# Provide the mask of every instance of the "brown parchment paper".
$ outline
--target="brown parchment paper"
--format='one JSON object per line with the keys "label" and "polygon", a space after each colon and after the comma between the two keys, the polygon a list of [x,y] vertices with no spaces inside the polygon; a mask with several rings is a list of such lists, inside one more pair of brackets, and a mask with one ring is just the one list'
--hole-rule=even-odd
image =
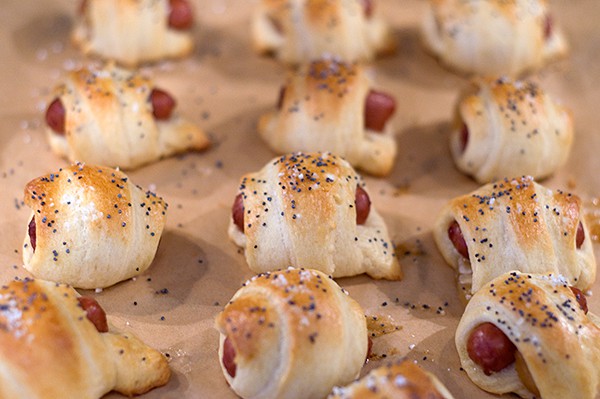
{"label": "brown parchment paper", "polygon": [[[85,292],[96,297],[108,314],[112,328],[130,331],[169,356],[173,375],[167,386],[148,392],[143,398],[235,398],[222,376],[217,355],[218,337],[212,320],[251,273],[242,254],[226,236],[231,207],[241,174],[258,170],[274,156],[259,138],[255,126],[260,115],[274,105],[285,71],[274,60],[257,57],[251,50],[249,20],[255,0],[195,0],[197,24],[194,31],[197,48],[189,58],[148,66],[142,69],[178,99],[178,110],[210,132],[214,144],[208,151],[170,158],[128,173],[133,182],[157,192],[169,202],[168,222],[154,262],[145,274],[99,292]],[[431,226],[443,204],[451,198],[477,189],[477,184],[454,169],[448,147],[449,122],[458,92],[468,81],[442,67],[420,47],[417,30],[425,2],[418,0],[379,0],[378,5],[393,26],[400,46],[396,55],[374,62],[376,84],[396,96],[398,107],[394,120],[399,156],[391,176],[381,179],[365,177],[373,204],[385,218],[406,276],[401,282],[375,281],[363,276],[338,280],[371,316],[391,317],[402,330],[374,339],[374,352],[380,356],[366,364],[362,374],[384,361],[381,357],[406,356],[436,374],[456,397],[493,398],[474,386],[461,370],[454,344],[454,331],[463,309],[456,293],[453,271],[445,265],[432,240]],[[22,203],[24,185],[33,178],[56,171],[68,163],[52,154],[43,132],[43,115],[52,87],[58,84],[65,71],[88,61],[68,41],[77,4],[71,0],[21,1],[3,0],[0,18],[0,284],[29,275],[22,267],[21,250],[30,211]],[[564,188],[583,196],[592,217],[597,211],[592,200],[600,194],[599,152],[600,96],[600,36],[596,22],[600,13],[600,2],[588,0],[552,1],[556,21],[564,27],[572,49],[569,58],[549,66],[534,77],[545,89],[572,108],[577,135],[568,165],[543,184],[553,189]],[[600,312],[600,292],[596,283],[589,301],[591,312]],[[598,220],[592,220],[592,228],[598,231]],[[600,259],[599,246],[595,243],[596,257]],[[121,397],[113,392],[106,397]]]}

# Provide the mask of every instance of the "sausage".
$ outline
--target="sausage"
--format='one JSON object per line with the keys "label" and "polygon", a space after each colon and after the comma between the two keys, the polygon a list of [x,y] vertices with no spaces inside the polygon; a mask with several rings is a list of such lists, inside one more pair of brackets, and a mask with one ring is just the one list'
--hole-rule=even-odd
{"label": "sausage", "polygon": [[485,374],[489,375],[493,372],[497,372],[502,370],[515,361],[515,357],[516,347],[508,338],[505,334],[492,323],[486,322],[474,328],[469,337],[467,343],[467,349],[469,357],[478,365],[482,368]]}
{"label": "sausage", "polygon": [[579,249],[580,249],[585,239],[585,232],[583,226],[581,222],[579,222],[576,234],[576,248]]}
{"label": "sausage", "polygon": [[280,110],[282,108],[286,90],[284,85],[280,89],[277,104],[277,109]]}
{"label": "sausage", "polygon": [[169,4],[170,10],[168,18],[168,25],[172,28],[178,30],[186,30],[191,28],[194,22],[193,11],[191,6],[188,0],[169,0]]}
{"label": "sausage", "polygon": [[34,252],[35,252],[36,246],[36,232],[35,215],[31,220],[28,227],[28,232],[30,240],[31,245]]}
{"label": "sausage", "polygon": [[372,16],[373,10],[373,5],[372,0],[361,0],[362,5],[364,14],[367,19],[368,19]]}
{"label": "sausage", "polygon": [[176,104],[176,103],[172,96],[166,92],[160,89],[154,88],[150,95],[150,100],[152,105],[153,113],[154,117],[159,120],[165,120],[170,118],[172,112]]}
{"label": "sausage", "polygon": [[549,40],[553,33],[553,19],[551,15],[546,15],[543,24],[543,30],[544,40]]}
{"label": "sausage", "polygon": [[468,144],[469,138],[469,130],[466,124],[463,123],[462,128],[460,134],[460,147],[461,153],[465,153],[464,152]]}
{"label": "sausage", "polygon": [[45,117],[46,122],[49,127],[56,133],[61,135],[65,135],[65,120],[66,112],[64,106],[59,98],[55,98],[50,104],[47,109]]}
{"label": "sausage", "polygon": [[461,230],[459,225],[457,221],[453,221],[451,225],[449,226],[448,231],[448,235],[455,248],[464,258],[469,259],[468,248]]}
{"label": "sausage", "polygon": [[232,208],[232,216],[234,224],[238,227],[241,232],[244,232],[244,210],[243,197],[241,193],[236,196]]}
{"label": "sausage", "polygon": [[585,296],[581,290],[575,287],[571,286],[569,287],[575,296],[576,299],[579,305],[586,315],[588,313],[588,309],[586,296]]}
{"label": "sausage", "polygon": [[357,225],[361,225],[365,223],[369,215],[371,202],[369,197],[367,193],[364,189],[357,185],[355,196],[356,218]]}
{"label": "sausage", "polygon": [[78,298],[79,303],[82,308],[86,311],[87,318],[93,323],[98,331],[102,333],[104,332],[108,332],[108,325],[106,315],[103,309],[95,299],[91,297],[82,296]]}
{"label": "sausage", "polygon": [[388,119],[395,113],[396,103],[394,98],[384,93],[370,90],[366,98],[365,103],[364,118],[365,116],[365,128],[371,130],[378,132],[382,132]]}
{"label": "sausage", "polygon": [[226,337],[223,343],[223,351],[222,362],[229,375],[234,379],[236,375],[236,366],[235,359],[236,353],[234,348],[230,341],[229,337]]}

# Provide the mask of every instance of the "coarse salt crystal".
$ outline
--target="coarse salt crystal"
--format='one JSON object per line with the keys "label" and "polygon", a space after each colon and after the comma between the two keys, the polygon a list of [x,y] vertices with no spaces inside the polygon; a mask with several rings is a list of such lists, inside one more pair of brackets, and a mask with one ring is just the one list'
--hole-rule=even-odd
{"label": "coarse salt crystal", "polygon": [[407,383],[407,379],[403,376],[398,374],[394,380],[394,384],[398,387],[401,387],[406,385]]}

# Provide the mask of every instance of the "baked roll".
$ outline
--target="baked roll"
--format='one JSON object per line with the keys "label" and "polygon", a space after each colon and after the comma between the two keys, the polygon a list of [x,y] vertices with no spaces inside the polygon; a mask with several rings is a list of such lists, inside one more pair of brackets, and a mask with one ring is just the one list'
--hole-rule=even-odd
{"label": "baked roll", "polygon": [[308,265],[334,277],[352,276],[366,272],[370,277],[396,280],[403,276],[383,219],[370,205],[370,200],[362,180],[345,160],[330,153],[294,153],[275,158],[258,172],[245,175],[241,180],[239,192],[234,202],[228,232],[231,239],[240,247],[244,248],[247,262],[251,270],[257,273],[280,269],[288,266]]}
{"label": "baked roll", "polygon": [[595,399],[599,393],[600,375],[600,329],[595,316],[588,312],[585,296],[577,289],[572,289],[566,279],[556,275],[538,275],[515,272],[510,272],[497,277],[476,293],[468,304],[456,330],[455,341],[462,366],[471,380],[482,389],[497,394],[514,392],[523,398],[566,399]]}
{"label": "baked roll", "polygon": [[371,82],[364,67],[357,64],[346,63],[333,59],[323,59],[309,64],[297,71],[290,71],[286,84],[281,90],[277,108],[261,117],[258,128],[260,135],[274,152],[281,154],[297,151],[318,151],[325,149],[343,157],[355,167],[373,175],[381,176],[389,174],[392,168],[396,154],[396,143],[394,139],[392,126],[388,121],[395,111],[396,104],[394,98],[380,91],[373,90]]}
{"label": "baked roll", "polygon": [[174,99],[166,92],[155,87],[151,80],[136,73],[109,64],[101,69],[85,68],[69,73],[64,83],[54,90],[54,100],[50,103],[45,116],[48,127],[47,133],[52,150],[60,156],[66,157],[70,160],[130,169],[158,160],[163,157],[190,150],[203,150],[209,145],[208,137],[200,128],[178,115],[174,109],[176,104]]}
{"label": "baked roll", "polygon": [[271,54],[276,58],[287,64],[298,64],[318,59],[324,56],[335,56],[347,61],[362,61],[371,60],[376,56],[390,53],[395,50],[395,43],[390,27],[378,16],[373,0],[260,0],[256,7],[252,22],[252,33],[254,48],[260,54]]}
{"label": "baked roll", "polygon": [[32,211],[24,242],[23,255],[24,267],[36,277],[46,280],[66,283],[79,288],[91,289],[106,287],[140,274],[149,267],[155,255],[166,220],[167,204],[153,193],[144,191],[132,183],[126,175],[120,171],[104,167],[76,164],[51,174],[30,181],[25,188],[24,202]]}
{"label": "baked roll", "polygon": [[289,268],[285,270],[261,274],[248,281],[236,293],[216,319],[216,327],[220,334],[219,355],[222,371],[231,388],[244,399],[253,398],[321,399],[325,397],[335,385],[348,383],[357,377],[366,359],[368,347],[368,335],[365,316],[359,304],[355,301],[328,276],[316,270]]}
{"label": "baked roll", "polygon": [[450,67],[466,73],[487,76],[509,75],[514,76],[541,68],[548,61],[566,55],[568,48],[565,38],[561,30],[554,21],[549,9],[547,0],[516,0],[507,2],[502,0],[475,0],[471,1],[453,0],[429,0],[422,26],[422,38],[427,49]]}
{"label": "baked roll", "polygon": [[335,387],[327,399],[386,399],[390,398],[399,399],[453,399],[453,397],[443,384],[434,375],[408,360],[391,362],[370,371],[367,375],[345,387]]}
{"label": "baked roll", "polygon": [[538,184],[529,176],[510,180],[506,179],[486,185],[471,193],[451,200],[442,210],[435,223],[433,232],[435,241],[446,262],[457,271],[458,290],[468,298],[491,280],[507,271],[516,270],[527,273],[550,273],[563,275],[571,285],[584,290],[589,289],[596,278],[596,264],[590,236],[583,213],[580,197],[559,191],[554,192]]}
{"label": "baked roll", "polygon": [[450,139],[451,152],[457,168],[464,173],[472,176],[480,183],[487,183],[508,176],[530,175],[537,179],[547,177],[564,164],[568,157],[573,139],[573,124],[570,111],[556,102],[533,82],[517,81],[502,78],[497,80],[489,79],[481,79],[476,82],[473,90],[463,94],[457,106],[457,120]]}
{"label": "baked roll", "polygon": [[99,398],[113,390],[128,396],[143,393],[155,387],[166,384],[170,377],[170,370],[164,355],[149,347],[132,335],[109,332],[105,312],[94,299],[89,297],[80,297],[74,289],[66,285],[38,280],[11,281],[0,289],[0,355],[3,364],[0,370],[0,397],[37,399],[50,398]]}
{"label": "baked roll", "polygon": [[193,8],[188,0],[82,0],[71,37],[84,54],[94,54],[106,59],[112,59],[125,66],[134,67],[142,63],[159,61],[163,59],[184,57],[193,51],[193,39],[191,29],[194,24]]}

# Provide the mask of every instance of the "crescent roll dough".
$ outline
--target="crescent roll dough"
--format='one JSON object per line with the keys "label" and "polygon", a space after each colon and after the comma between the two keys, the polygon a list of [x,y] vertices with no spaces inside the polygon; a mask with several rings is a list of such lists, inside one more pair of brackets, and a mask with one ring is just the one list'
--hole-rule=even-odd
{"label": "crescent roll dough", "polygon": [[[598,396],[600,380],[600,329],[593,314],[586,314],[578,303],[575,295],[568,286],[566,280],[554,275],[535,275],[513,272],[499,276],[476,293],[468,304],[456,330],[455,341],[462,366],[471,380],[482,389],[497,394],[513,392],[524,398],[565,399],[593,399]],[[500,370],[486,375],[478,363],[474,362],[469,353],[469,339],[474,329],[484,323],[491,323],[510,340],[523,360],[524,366],[520,366],[518,360]],[[536,395],[531,391],[538,389],[540,394]]]}
{"label": "crescent roll dough", "polygon": [[168,0],[85,0],[71,36],[72,40],[86,55],[91,54],[98,55],[105,59],[113,59],[123,65],[134,67],[141,63],[158,61],[167,58],[183,57],[191,53],[193,49],[193,38],[190,30],[179,30],[171,28],[169,22],[170,5]]}
{"label": "crescent roll dough", "polygon": [[132,335],[109,332],[100,333],[86,315],[86,311],[79,305],[77,292],[69,286],[38,280],[12,281],[0,289],[0,397],[37,399],[52,398],[95,399],[113,390],[128,396],[143,393],[155,387],[166,384],[170,376],[170,370],[167,361],[161,353],[147,346]]}
{"label": "crescent roll dough", "polygon": [[50,145],[54,152],[71,160],[131,169],[183,151],[205,149],[209,144],[208,138],[200,128],[174,113],[167,119],[158,119],[153,116],[153,107],[151,98],[154,87],[152,81],[132,71],[125,70],[110,64],[100,70],[85,68],[70,73],[63,84],[56,88],[55,96],[62,104],[65,110],[64,121],[64,134],[57,133],[50,128],[47,129]]}
{"label": "crescent roll dough", "polygon": [[361,379],[345,387],[335,387],[327,399],[450,399],[454,399],[443,384],[438,380],[436,376],[423,369],[408,359],[392,362],[374,369]]}
{"label": "crescent roll dough", "polygon": [[120,171],[104,167],[76,164],[52,174],[31,180],[25,187],[25,204],[32,209],[31,221],[24,242],[23,257],[24,267],[36,277],[46,280],[62,282],[81,288],[91,289],[109,286],[144,272],[150,265],[155,255],[166,219],[167,204],[153,193],[144,191],[132,183],[126,175]]}
{"label": "crescent roll dough", "polygon": [[[586,291],[595,280],[596,267],[592,244],[583,214],[580,197],[559,191],[554,192],[534,182],[530,176],[516,179],[507,179],[486,185],[471,193],[451,200],[443,209],[437,219],[433,231],[436,244],[447,263],[457,271],[460,290],[468,297],[494,278],[510,270],[517,270],[528,273],[551,273],[564,275],[572,285]],[[451,238],[450,230],[455,221],[462,233],[468,252],[468,257],[461,255]]]}
{"label": "crescent roll dough", "polygon": [[563,34],[553,21],[549,11],[546,0],[473,0],[469,1],[457,0],[429,0],[422,28],[422,35],[425,46],[444,63],[451,67],[470,74],[487,75],[518,75],[524,72],[538,69],[551,59],[566,55],[568,48]]}
{"label": "crescent roll dough", "polygon": [[228,232],[231,239],[239,246],[245,249],[246,260],[251,270],[261,272],[280,269],[288,266],[308,265],[335,277],[351,276],[366,273],[373,278],[400,279],[403,275],[383,220],[376,210],[371,208],[364,223],[357,224],[356,195],[362,180],[345,160],[329,153],[296,153],[282,156],[271,161],[259,172],[246,175],[242,178],[239,193],[243,201],[243,232],[231,218]]}
{"label": "crescent roll dough", "polygon": [[260,120],[258,129],[261,136],[272,150],[280,154],[296,151],[319,151],[325,149],[343,157],[355,167],[371,174],[380,176],[390,174],[396,154],[396,145],[391,124],[387,123],[381,132],[368,129],[365,122],[365,110],[371,82],[364,67],[357,64],[351,64],[331,59],[314,61],[298,71],[290,71],[278,109],[263,115]]}
{"label": "crescent roll dough", "polygon": [[229,303],[216,318],[216,327],[220,333],[219,355],[224,375],[232,389],[242,398],[279,399],[320,399],[325,397],[335,385],[348,383],[357,377],[366,359],[368,347],[368,335],[365,316],[359,304],[355,301],[328,276],[316,270],[287,268],[289,269],[255,276],[237,291]]}
{"label": "crescent roll dough", "polygon": [[475,92],[463,95],[458,105],[459,122],[450,139],[450,146],[453,158],[459,170],[474,177],[479,183],[487,183],[506,176],[530,175],[537,179],[549,176],[567,161],[573,139],[573,124],[570,111],[555,102],[536,85],[531,82],[512,81],[505,79],[482,79],[475,84]]}
{"label": "crescent roll dough", "polygon": [[295,64],[307,62],[327,56],[335,56],[347,61],[370,60],[379,54],[392,53],[395,48],[395,42],[390,29],[387,24],[374,13],[370,6],[365,6],[362,0],[260,0],[255,10],[252,23],[252,31],[254,47],[261,54],[272,54],[284,63]]}

